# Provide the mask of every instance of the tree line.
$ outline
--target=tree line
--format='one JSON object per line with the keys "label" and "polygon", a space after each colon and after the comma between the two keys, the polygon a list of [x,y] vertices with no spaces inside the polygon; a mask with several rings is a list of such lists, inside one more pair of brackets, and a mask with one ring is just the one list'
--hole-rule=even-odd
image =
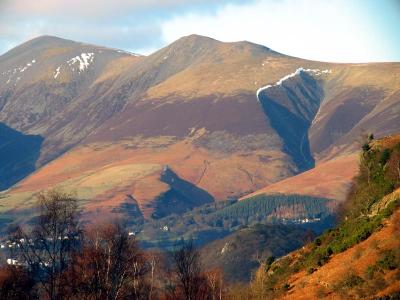
{"label": "tree line", "polygon": [[[324,198],[302,195],[295,195],[276,194],[272,195],[258,195],[241,201],[233,199],[202,205],[182,214],[172,214],[163,218],[155,220],[147,220],[137,231],[142,238],[148,245],[152,245],[154,241],[165,241],[166,245],[182,236],[191,236],[196,240],[196,244],[206,243],[214,239],[219,238],[242,228],[259,224],[279,224],[304,226],[318,231],[332,226],[333,222],[333,214],[330,204],[332,200]],[[310,223],[300,223],[307,218]],[[165,226],[166,230],[159,230]]]}
{"label": "tree line", "polygon": [[297,210],[296,215],[310,218],[315,217],[328,217],[331,213],[328,207],[330,201],[329,199],[295,194],[291,195],[278,194],[274,195],[258,195],[251,198],[240,201],[230,206],[224,208],[214,213],[214,218],[219,219],[247,219],[258,215],[260,218],[264,218],[275,213],[278,209]]}

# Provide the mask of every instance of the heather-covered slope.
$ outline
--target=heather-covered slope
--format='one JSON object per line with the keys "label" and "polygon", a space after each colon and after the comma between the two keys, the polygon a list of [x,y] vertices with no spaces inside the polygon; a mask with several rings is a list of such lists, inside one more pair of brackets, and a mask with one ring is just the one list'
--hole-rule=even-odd
{"label": "heather-covered slope", "polygon": [[399,129],[396,120],[399,107],[398,94],[400,79],[394,75],[400,71],[400,64],[333,64],[308,61],[279,54],[266,47],[246,42],[224,43],[209,38],[193,35],[181,39],[147,57],[132,55],[116,50],[73,42],[51,37],[42,37],[23,44],[0,57],[0,121],[24,134],[40,135],[43,139],[35,173],[19,183],[4,195],[2,211],[28,208],[35,194],[41,190],[56,187],[75,190],[87,209],[93,211],[111,211],[126,199],[135,199],[145,215],[150,216],[155,206],[154,201],[170,189],[170,185],[161,180],[161,171],[166,166],[181,179],[203,190],[216,200],[242,196],[313,167],[316,160],[328,159],[339,153],[352,153],[355,138],[364,130],[385,134]]}
{"label": "heather-covered slope", "polygon": [[45,36],[34,39],[15,48],[0,57],[0,121],[8,126],[25,134],[40,135],[44,140],[40,150],[40,155],[36,167],[40,166],[55,158],[81,141],[90,132],[115,112],[121,109],[123,105],[122,100],[108,96],[107,92],[121,73],[126,69],[131,67],[141,57],[102,47],[84,44],[49,36]]}

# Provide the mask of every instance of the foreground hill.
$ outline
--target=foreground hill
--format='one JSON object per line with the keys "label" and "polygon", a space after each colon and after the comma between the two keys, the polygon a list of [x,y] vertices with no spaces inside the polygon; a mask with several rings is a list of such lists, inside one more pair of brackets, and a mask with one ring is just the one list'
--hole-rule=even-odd
{"label": "foreground hill", "polygon": [[320,298],[339,299],[397,299],[400,293],[400,254],[399,250],[400,242],[399,232],[400,212],[400,179],[398,171],[400,164],[400,136],[392,136],[379,141],[364,144],[359,173],[354,182],[354,186],[350,195],[344,206],[342,213],[342,220],[337,227],[329,230],[304,247],[278,260],[274,263],[264,263],[257,272],[252,287],[252,292],[258,297],[272,297],[278,299],[316,299]]}
{"label": "foreground hill", "polygon": [[[399,228],[400,220],[400,212],[398,208],[393,215],[383,223],[383,228],[379,231],[371,235],[369,238],[346,251],[333,256],[330,261],[311,274],[304,271],[290,277],[288,284],[293,287],[289,294],[282,299],[310,299],[310,295],[316,298],[327,297],[334,299],[343,299],[344,296],[364,299],[369,298],[373,295],[377,297],[382,297],[395,294],[400,295],[400,281],[399,274],[400,252],[399,254],[400,242]],[[396,197],[399,199],[399,192]]]}
{"label": "foreground hill", "polygon": [[[184,207],[188,208],[210,201],[239,197],[314,167],[316,160],[328,160],[338,155],[355,153],[354,142],[363,130],[375,132],[379,137],[399,130],[398,114],[400,99],[399,63],[363,64],[334,64],[309,61],[283,55],[266,47],[246,42],[224,43],[205,37],[193,35],[182,38],[147,57],[134,55],[117,50],[74,42],[52,37],[41,37],[23,44],[0,57],[0,120],[9,132],[16,131],[15,137],[35,138],[40,142],[27,155],[27,161],[22,165],[10,159],[11,166],[0,168],[2,178],[12,178],[1,185],[3,189],[12,188],[3,193],[0,211],[9,214],[28,214],[36,194],[40,191],[56,187],[76,191],[89,215],[130,214],[119,207],[136,203],[146,219],[155,214],[161,202],[177,207],[195,195],[204,195]],[[166,170],[184,184],[177,185],[164,177]],[[2,149],[7,149],[13,142],[1,143]],[[6,151],[11,158],[13,151]],[[351,177],[345,174],[344,181]]]}

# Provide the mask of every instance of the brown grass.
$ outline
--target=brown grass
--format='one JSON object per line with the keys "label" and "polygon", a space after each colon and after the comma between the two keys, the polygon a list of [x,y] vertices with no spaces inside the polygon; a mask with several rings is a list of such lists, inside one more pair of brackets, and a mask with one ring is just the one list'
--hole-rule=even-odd
{"label": "brown grass", "polygon": [[[24,195],[31,195],[39,191],[56,187],[76,191],[80,198],[90,200],[86,205],[87,209],[94,210],[106,207],[110,208],[118,206],[126,195],[132,195],[137,201],[143,212],[147,217],[152,212],[149,206],[156,196],[168,189],[167,185],[159,180],[163,166],[169,166],[179,177],[196,185],[212,194],[217,200],[244,193],[261,187],[267,182],[272,182],[278,180],[280,175],[279,171],[285,158],[278,153],[271,153],[264,150],[260,150],[244,155],[240,153],[218,153],[194,146],[191,139],[179,141],[159,137],[150,139],[136,140],[131,143],[126,140],[114,143],[91,144],[79,147],[46,165],[19,184],[8,193],[9,197],[8,203],[14,207],[24,206],[26,199]],[[268,168],[260,168],[259,155],[266,155],[276,158],[268,163]],[[253,174],[253,178],[249,178],[249,174]]]}
{"label": "brown grass", "polygon": [[240,199],[245,199],[260,194],[273,194],[277,193],[292,194],[301,194],[334,199],[340,201],[345,200],[348,191],[353,177],[357,174],[358,168],[358,155],[354,154],[353,155],[343,156],[336,159],[318,164],[315,168],[300,174],[270,185],[246,196]]}

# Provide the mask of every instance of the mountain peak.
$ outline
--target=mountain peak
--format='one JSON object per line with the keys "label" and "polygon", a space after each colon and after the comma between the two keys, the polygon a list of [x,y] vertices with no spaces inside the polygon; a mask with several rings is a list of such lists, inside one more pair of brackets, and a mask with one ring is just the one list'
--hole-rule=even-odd
{"label": "mountain peak", "polygon": [[224,45],[240,51],[247,49],[254,53],[272,53],[276,55],[283,55],[265,46],[247,41],[225,42],[209,37],[196,34],[191,34],[180,38],[174,42],[170,46],[177,48],[181,48],[190,49],[190,51],[201,49],[209,49],[215,51],[216,48]]}
{"label": "mountain peak", "polygon": [[74,41],[61,38],[54,36],[47,35],[43,35],[34,38],[28,41],[13,48],[1,56],[2,59],[6,59],[10,57],[14,57],[24,53],[35,51],[42,51],[46,49],[59,47],[63,47],[77,45],[80,43]]}
{"label": "mountain peak", "polygon": [[36,37],[35,37],[30,40],[26,41],[29,42],[38,42],[59,41],[71,41],[69,40],[55,36],[51,35],[40,35]]}
{"label": "mountain peak", "polygon": [[49,47],[62,46],[74,44],[78,44],[80,43],[70,40],[61,38],[56,36],[46,35],[42,35],[32,39],[21,45],[21,46],[42,47]]}
{"label": "mountain peak", "polygon": [[217,40],[206,36],[195,34],[189,34],[191,35],[184,36],[178,39],[177,41],[188,41],[205,42],[212,42],[223,43]]}
{"label": "mountain peak", "polygon": [[181,37],[170,45],[174,48],[190,49],[197,48],[195,49],[210,48],[215,47],[223,43],[219,41],[212,38],[200,35],[195,34],[191,34],[191,35]]}

